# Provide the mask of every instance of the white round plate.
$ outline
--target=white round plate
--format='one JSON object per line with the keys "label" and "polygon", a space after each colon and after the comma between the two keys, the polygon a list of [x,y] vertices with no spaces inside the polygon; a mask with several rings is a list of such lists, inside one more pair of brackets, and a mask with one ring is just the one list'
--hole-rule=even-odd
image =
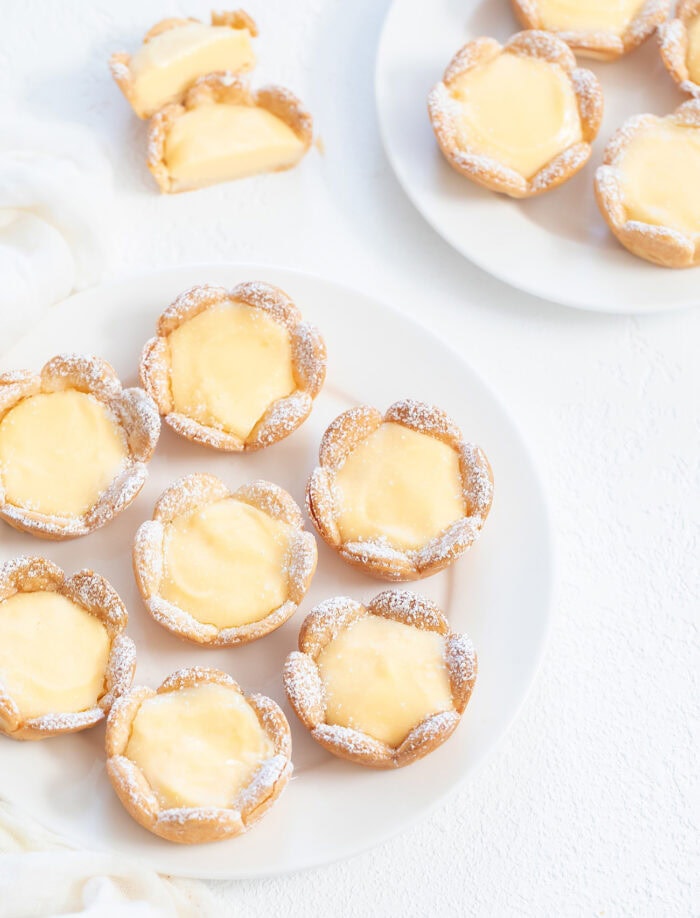
{"label": "white round plate", "polygon": [[439,152],[427,113],[427,97],[455,52],[469,40],[486,34],[503,42],[519,29],[508,0],[394,0],[385,23],[377,60],[376,93],[381,130],[387,155],[404,190],[422,215],[446,241],[481,268],[517,288],[558,303],[595,311],[638,313],[691,305],[698,302],[699,269],[675,270],[654,266],[628,253],[612,238],[596,205],[593,190],[593,173],[612,134],[631,115],[642,112],[669,113],[685,100],[663,68],[654,38],[629,56],[615,63],[597,63],[581,57],[580,64],[596,72],[605,91],[605,119],[591,159],[584,170],[557,190],[529,200],[518,201],[482,189],[454,171]]}
{"label": "white round plate", "polygon": [[[108,577],[126,603],[138,655],[137,682],[156,686],[171,671],[187,665],[211,665],[231,672],[246,688],[267,693],[283,705],[292,727],[295,774],[284,794],[261,822],[242,838],[200,846],[178,846],[156,838],[133,822],[118,802],[104,773],[102,726],[71,736],[27,744],[2,738],[2,796],[79,844],[132,856],[164,873],[205,878],[231,878],[281,874],[351,855],[396,832],[454,788],[492,749],[516,713],[533,678],[544,644],[550,612],[552,565],[549,525],[542,489],[532,461],[514,425],[497,400],[463,360],[420,327],[371,299],[327,281],[285,270],[258,266],[196,266],[167,270],[78,294],[52,309],[43,323],[2,358],[0,369],[37,368],[54,354],[67,351],[97,354],[111,361],[124,381],[134,384],[142,344],[154,333],[156,318],[177,294],[195,283],[210,282],[231,286],[244,280],[263,280],[282,286],[324,333],[328,348],[328,381],[307,423],[288,439],[261,452],[247,455],[219,454],[181,439],[165,427],[144,490],[134,504],[109,526],[82,539],[61,543],[40,542],[0,523],[0,560],[27,553],[44,554],[70,572],[88,566]],[[175,479],[190,471],[213,471],[234,487],[253,478],[267,478],[285,487],[302,503],[305,482],[316,461],[320,434],[339,412],[362,401],[383,407],[406,395],[437,403],[455,417],[467,435],[485,448],[495,472],[495,503],[478,546],[450,571],[417,584],[415,588],[440,602],[455,629],[471,633],[480,658],[480,675],[463,723],[447,744],[426,759],[398,772],[376,772],[335,759],[312,741],[285,701],[281,680],[282,661],[295,646],[299,623],[316,602],[339,593],[367,600],[388,585],[356,572],[320,543],[318,571],[303,607],[290,622],[268,637],[244,647],[216,651],[181,642],[152,621],[141,604],[131,572],[131,543],[138,525],[151,514],[155,498]]]}

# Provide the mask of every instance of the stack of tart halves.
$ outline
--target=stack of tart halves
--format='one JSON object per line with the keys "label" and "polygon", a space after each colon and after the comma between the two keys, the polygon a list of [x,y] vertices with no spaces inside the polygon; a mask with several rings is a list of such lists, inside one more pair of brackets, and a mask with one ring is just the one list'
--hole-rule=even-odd
{"label": "stack of tart halves", "polygon": [[[22,369],[0,376],[0,519],[40,539],[63,540],[84,536],[109,523],[137,498],[159,440],[161,417],[177,435],[216,451],[241,452],[261,450],[291,435],[307,418],[326,378],[326,344],[285,292],[267,283],[248,282],[231,289],[202,284],[183,293],[159,316],[155,336],[144,344],[140,365],[141,388],[123,388],[111,365],[94,356],[55,356],[37,373]],[[135,821],[162,838],[187,844],[237,836],[264,814],[285,787],[292,773],[290,728],[284,713],[273,699],[245,691],[225,672],[196,665],[171,674],[158,688],[132,687],[137,648],[126,634],[128,611],[112,586],[91,569],[69,575],[43,556],[19,557],[0,567],[0,732],[16,740],[43,739],[86,729],[106,718],[106,772],[121,802]],[[397,769],[429,754],[452,735],[469,700],[478,670],[470,638],[453,632],[444,614],[430,599],[396,588],[364,603],[345,596],[329,598],[308,613],[301,626],[297,647],[284,662],[283,681],[290,705],[311,736],[330,753],[363,766]],[[382,411],[370,406],[351,407],[332,422],[321,439],[318,467],[311,472],[306,489],[308,515],[319,535],[345,561],[374,578],[400,582],[428,577],[454,563],[477,539],[491,508],[493,485],[488,461],[441,409],[407,398]],[[133,569],[144,606],[158,624],[192,645],[227,647],[260,640],[286,622],[303,602],[317,566],[317,546],[293,497],[276,484],[258,479],[235,489],[211,474],[193,473],[168,486],[133,537]]]}

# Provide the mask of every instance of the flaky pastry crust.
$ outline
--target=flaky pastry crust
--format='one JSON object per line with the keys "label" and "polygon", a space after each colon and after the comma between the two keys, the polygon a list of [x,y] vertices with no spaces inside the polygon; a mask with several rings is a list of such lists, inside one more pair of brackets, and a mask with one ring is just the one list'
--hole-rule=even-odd
{"label": "flaky pastry crust", "polygon": [[[291,496],[277,485],[261,480],[251,482],[233,492],[215,475],[196,473],[182,478],[167,489],[156,503],[152,520],[144,522],[137,532],[133,550],[133,563],[136,580],[147,609],[155,620],[180,638],[211,647],[230,646],[254,641],[274,631],[292,616],[309,588],[317,564],[317,551],[314,536],[305,531],[301,511]],[[239,626],[220,629],[214,625],[201,623],[188,612],[163,598],[160,594],[165,568],[164,541],[167,525],[176,518],[226,498],[232,498],[254,507],[274,519],[285,522],[296,530],[290,545],[286,566],[288,581],[288,599],[259,621]]]}
{"label": "flaky pastry crust", "polygon": [[[310,613],[302,624],[298,642],[299,650],[291,653],[285,663],[283,675],[286,694],[296,714],[317,742],[334,755],[369,767],[385,769],[403,767],[429,754],[448,739],[457,726],[470,698],[477,675],[477,659],[471,640],[465,635],[452,632],[444,615],[433,602],[412,592],[401,590],[387,590],[374,597],[366,606],[348,597],[337,597],[324,601]],[[432,715],[413,728],[398,747],[392,747],[358,730],[327,723],[323,682],[316,662],[322,650],[344,629],[367,614],[391,619],[422,630],[433,631],[444,637],[446,663],[452,696],[453,710]]]}
{"label": "flaky pastry crust", "polygon": [[[179,187],[169,173],[165,157],[165,149],[167,137],[175,121],[187,112],[201,105],[215,103],[264,108],[286,124],[304,145],[304,152],[308,151],[313,139],[313,117],[300,100],[289,90],[280,86],[270,85],[253,92],[247,81],[229,72],[210,73],[198,79],[186,93],[181,104],[174,103],[167,105],[154,115],[149,126],[147,165],[162,192],[171,193],[190,190],[189,186]],[[293,166],[285,166],[275,171],[283,171]]]}
{"label": "flaky pastry crust", "polygon": [[700,85],[691,78],[687,62],[688,48],[688,30],[691,25],[700,15],[700,0],[680,0],[676,8],[674,17],[659,27],[659,40],[661,57],[666,68],[681,90],[695,97],[700,99]]}
{"label": "flaky pastry crust", "polygon": [[[451,564],[466,551],[478,537],[490,510],[493,494],[493,476],[486,456],[479,447],[465,441],[460,430],[444,412],[433,406],[408,399],[392,404],[384,415],[374,407],[362,406],[348,410],[335,419],[324,433],[319,450],[319,465],[313,472],[308,482],[306,492],[307,507],[313,523],[324,541],[338,552],[344,560],[377,578],[395,581],[406,581],[420,579],[433,575]],[[365,540],[344,542],[338,527],[334,493],[334,480],[345,459],[362,441],[386,422],[391,422],[438,439],[452,447],[458,454],[466,512],[464,516],[418,550],[406,551],[393,547],[385,540]]]}
{"label": "flaky pastry crust", "polygon": [[[193,287],[181,294],[159,317],[156,336],[145,344],[140,365],[140,375],[143,386],[155,402],[166,423],[181,436],[209,447],[230,452],[252,451],[266,447],[288,436],[302,424],[310,414],[314,400],[323,386],[326,370],[326,351],[325,344],[317,328],[303,321],[299,309],[283,290],[265,282],[244,282],[231,289],[206,284]],[[223,429],[207,426],[174,410],[171,391],[167,338],[174,330],[199,314],[224,302],[238,302],[263,311],[272,319],[287,329],[291,337],[293,373],[297,388],[293,393],[272,403],[245,440]]]}
{"label": "flaky pastry crust", "polygon": [[[126,52],[116,52],[111,55],[109,63],[110,73],[137,116],[142,119],[147,119],[153,115],[154,111],[141,109],[138,105],[138,100],[135,93],[133,79],[131,71],[131,55]],[[246,29],[253,38],[259,34],[255,21],[243,10],[222,12],[211,12],[211,26],[227,26],[232,29]],[[201,21],[192,17],[183,18],[171,17],[162,20],[155,24],[144,36],[143,44],[147,44],[151,40],[167,31]],[[173,102],[180,101],[184,93],[169,101]],[[244,70],[251,69],[247,66]]]}
{"label": "flaky pastry crust", "polygon": [[[215,669],[194,667],[180,670],[170,675],[155,691],[146,687],[135,687],[114,705],[107,722],[106,738],[107,774],[122,804],[133,819],[150,832],[169,841],[186,844],[196,844],[231,838],[241,834],[257,822],[280,795],[292,774],[290,729],[283,712],[273,700],[263,695],[245,693],[230,675]],[[155,695],[211,683],[222,685],[243,696],[254,711],[262,728],[273,743],[275,754],[263,763],[231,807],[188,807],[166,808],[161,805],[140,768],[125,755],[130,736],[132,723],[142,702]]]}
{"label": "flaky pastry crust", "polygon": [[[611,61],[629,53],[648,39],[667,17],[671,6],[671,0],[647,0],[621,35],[604,30],[588,31],[563,30],[559,31],[550,30],[570,47],[578,55],[604,61]],[[548,29],[543,19],[539,0],[511,0],[515,14],[520,24],[527,29]]]}
{"label": "flaky pastry crust", "polygon": [[[516,198],[532,197],[553,189],[567,181],[585,165],[592,152],[592,144],[598,133],[603,115],[603,95],[599,82],[592,72],[576,66],[576,59],[568,46],[554,35],[541,31],[525,31],[515,35],[503,46],[493,38],[479,38],[463,46],[452,59],[439,83],[431,91],[428,98],[428,113],[441,151],[453,169],[483,187]],[[583,140],[558,153],[530,179],[492,157],[463,144],[457,131],[458,105],[450,92],[454,84],[468,72],[486,64],[501,54],[511,54],[540,59],[560,68],[570,81],[577,100]]]}
{"label": "flaky pastry crust", "polygon": [[23,399],[39,394],[71,389],[90,394],[104,404],[126,435],[128,455],[125,467],[98,499],[83,515],[74,517],[52,516],[14,505],[6,499],[0,477],[0,518],[17,529],[48,540],[65,540],[85,535],[105,525],[130,505],[139,493],[147,477],[147,464],[153,455],[160,433],[160,420],[156,405],[142,388],[123,388],[112,366],[100,358],[75,355],[58,355],[45,364],[38,375],[27,371],[15,371],[0,375],[0,420]]}
{"label": "flaky pastry crust", "polygon": [[680,125],[700,129],[700,100],[693,99],[683,104],[673,113],[663,118],[649,114],[635,116],[628,120],[614,136],[606,148],[602,165],[597,169],[595,179],[595,190],[599,208],[611,231],[621,244],[635,255],[655,264],[672,268],[688,268],[700,263],[700,234],[691,236],[673,228],[650,224],[628,218],[622,187],[620,164],[626,148],[638,131],[663,120],[670,121]]}
{"label": "flaky pastry crust", "polygon": [[95,725],[107,715],[116,699],[129,689],[132,683],[136,662],[134,642],[124,633],[128,619],[127,610],[113,587],[101,576],[90,570],[81,570],[69,577],[55,564],[45,558],[21,556],[0,566],[0,603],[19,593],[41,592],[57,592],[81,607],[103,624],[109,637],[110,649],[105,673],[104,690],[94,706],[79,712],[56,712],[32,718],[23,718],[16,704],[0,682],[0,733],[19,740],[37,740],[83,730]]}

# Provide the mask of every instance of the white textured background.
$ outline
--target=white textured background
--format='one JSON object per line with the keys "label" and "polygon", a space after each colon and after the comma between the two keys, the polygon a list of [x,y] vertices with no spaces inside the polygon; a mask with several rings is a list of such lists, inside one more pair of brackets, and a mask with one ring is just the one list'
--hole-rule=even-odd
{"label": "white textured background", "polygon": [[207,16],[210,4],[198,0],[1,0],[0,67],[3,100],[48,121],[60,117],[87,124],[104,139],[114,164],[118,187],[114,232],[113,275],[194,261],[259,261],[307,269],[364,288],[424,322],[459,349],[500,394],[518,420],[538,458],[551,495],[559,552],[559,589],[551,645],[542,671],[517,723],[490,760],[459,794],[402,836],[350,861],[289,877],[265,881],[211,884],[222,916],[606,916],[689,916],[700,912],[693,876],[700,871],[697,857],[698,647],[700,476],[700,310],[636,319],[577,313],[514,292],[468,265],[433,234],[403,196],[380,149],[373,95],[374,54],[387,0],[251,0],[245,5],[261,25],[259,78],[287,83],[309,102],[325,145],[325,156],[312,152],[299,170],[173,198],[159,197],[142,162],[145,131],[111,83],[105,61],[112,50],[132,47],[154,20],[171,15]]}

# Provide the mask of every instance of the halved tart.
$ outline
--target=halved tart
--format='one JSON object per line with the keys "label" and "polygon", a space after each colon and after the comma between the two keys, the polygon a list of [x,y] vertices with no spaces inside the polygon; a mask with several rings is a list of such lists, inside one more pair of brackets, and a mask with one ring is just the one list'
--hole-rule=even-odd
{"label": "halved tart", "polygon": [[676,8],[674,17],[659,27],[660,53],[665,66],[681,90],[695,97],[700,97],[700,0],[680,0]]}

